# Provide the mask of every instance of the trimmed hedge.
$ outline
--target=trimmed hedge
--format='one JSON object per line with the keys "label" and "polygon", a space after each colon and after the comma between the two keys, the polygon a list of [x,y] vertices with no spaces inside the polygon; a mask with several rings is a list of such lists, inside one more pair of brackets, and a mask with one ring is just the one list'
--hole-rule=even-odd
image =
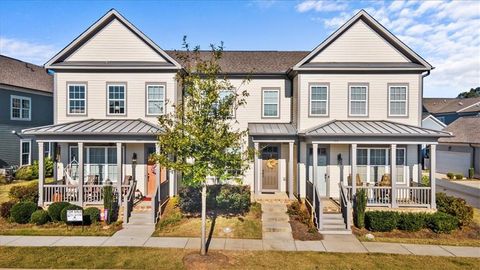
{"label": "trimmed hedge", "polygon": [[430,216],[428,223],[428,227],[433,231],[437,233],[449,233],[454,230],[458,229],[459,225],[459,222],[457,218],[451,215],[441,212],[436,212],[436,213]]}
{"label": "trimmed hedge", "polygon": [[87,218],[86,223],[88,224],[95,223],[99,221],[100,221],[100,211],[98,208],[94,207],[89,207],[85,209],[84,208],[83,216],[84,214],[84,219]]}
{"label": "trimmed hedge", "polygon": [[456,174],[455,177],[455,179],[460,180],[462,180],[464,178],[463,174]]}
{"label": "trimmed hedge", "polygon": [[452,172],[449,172],[445,175],[447,175],[448,179],[453,180],[455,176],[456,175]]}
{"label": "trimmed hedge", "polygon": [[9,191],[9,197],[13,200],[19,202],[23,202],[27,201],[37,203],[38,201],[38,184],[34,183],[34,184],[15,186],[12,187]]}
{"label": "trimmed hedge", "polygon": [[66,207],[61,210],[61,221],[65,222],[66,224],[67,222],[67,211],[70,210],[83,210],[83,208],[79,206],[75,205],[70,205]]}
{"label": "trimmed hedge", "polygon": [[56,222],[57,221],[61,221],[61,211],[66,207],[70,206],[71,204],[68,202],[53,202],[48,208],[48,213],[52,221]]}
{"label": "trimmed hedge", "polygon": [[397,227],[400,231],[401,230],[412,232],[418,231],[423,228],[426,227],[426,220],[428,219],[428,215],[427,214],[419,213],[399,213]]}
{"label": "trimmed hedge", "polygon": [[436,202],[438,211],[446,213],[451,215],[457,218],[461,226],[467,225],[472,222],[473,218],[473,208],[467,204],[465,200],[460,198],[452,197],[454,196],[449,196],[444,193],[436,193]]}
{"label": "trimmed hedge", "polygon": [[13,206],[10,212],[10,215],[13,221],[17,223],[24,224],[28,223],[30,220],[32,214],[37,210],[37,206],[35,203],[31,202],[19,202]]}
{"label": "trimmed hedge", "polygon": [[365,213],[366,226],[369,231],[387,232],[391,231],[397,228],[397,224],[399,217],[398,212],[388,211],[370,211]]}
{"label": "trimmed hedge", "polygon": [[30,223],[36,224],[37,225],[41,225],[45,224],[50,221],[50,218],[48,212],[44,210],[38,210],[34,212],[33,212],[30,219]]}
{"label": "trimmed hedge", "polygon": [[359,189],[355,196],[353,216],[355,226],[359,228],[364,228],[365,226],[365,214],[367,198],[365,189]]}
{"label": "trimmed hedge", "polygon": [[16,202],[14,201],[9,201],[5,202],[4,201],[1,205],[0,203],[0,215],[1,217],[6,219],[10,217],[11,208],[15,205]]}
{"label": "trimmed hedge", "polygon": [[216,205],[219,210],[224,213],[231,214],[243,214],[249,211],[251,203],[250,195],[251,195],[249,186],[231,185],[222,185],[218,194],[216,197]]}

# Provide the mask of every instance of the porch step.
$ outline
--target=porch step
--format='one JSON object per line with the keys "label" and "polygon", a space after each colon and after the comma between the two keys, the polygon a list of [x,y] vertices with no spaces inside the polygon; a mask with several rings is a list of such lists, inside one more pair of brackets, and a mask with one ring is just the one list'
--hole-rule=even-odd
{"label": "porch step", "polygon": [[154,225],[152,218],[152,214],[151,211],[149,212],[132,212],[128,222],[126,225],[126,226],[137,225]]}
{"label": "porch step", "polygon": [[325,234],[342,235],[348,235],[352,234],[352,232],[351,230],[343,229],[339,230],[335,230],[323,229],[324,230],[319,230],[320,233],[325,235]]}
{"label": "porch step", "polygon": [[291,232],[291,227],[289,223],[287,222],[263,222],[262,227],[263,225],[263,231],[266,232]]}
{"label": "porch step", "polygon": [[343,217],[341,213],[339,214],[326,214],[322,215],[323,219],[326,220],[341,220],[343,223]]}
{"label": "porch step", "polygon": [[262,215],[262,222],[287,222],[289,221],[289,217],[286,215],[278,216],[280,215],[274,214],[266,214]]}

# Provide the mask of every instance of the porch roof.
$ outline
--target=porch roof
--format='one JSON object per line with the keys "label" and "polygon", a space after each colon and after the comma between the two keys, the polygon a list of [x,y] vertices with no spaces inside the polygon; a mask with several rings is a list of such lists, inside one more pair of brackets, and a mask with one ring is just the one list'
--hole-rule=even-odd
{"label": "porch roof", "polygon": [[249,133],[250,135],[265,136],[282,135],[293,136],[297,135],[297,131],[296,129],[292,124],[288,123],[249,123],[248,125]]}
{"label": "porch roof", "polygon": [[452,135],[447,132],[439,131],[405,124],[383,120],[334,120],[329,122],[319,125],[300,133],[300,135],[309,136],[376,136],[399,137],[448,137]]}
{"label": "porch roof", "polygon": [[36,127],[22,130],[22,134],[29,135],[39,135],[43,136],[48,135],[92,135],[138,135],[143,136],[148,135],[152,136],[160,132],[160,128],[157,126],[141,119],[88,119],[86,120],[74,121],[65,123]]}

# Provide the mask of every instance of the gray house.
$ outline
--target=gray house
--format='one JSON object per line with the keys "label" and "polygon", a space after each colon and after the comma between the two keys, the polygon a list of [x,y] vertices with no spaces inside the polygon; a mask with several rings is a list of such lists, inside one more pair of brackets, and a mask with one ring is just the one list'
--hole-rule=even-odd
{"label": "gray house", "polygon": [[475,98],[462,98],[464,99],[456,98],[423,98],[423,109],[424,113],[427,113],[434,116],[434,117],[442,122],[446,125],[448,125],[453,122],[460,117],[467,116],[475,116],[480,114],[480,97]]}
{"label": "gray house", "polygon": [[[37,145],[32,137],[26,136],[20,134],[22,129],[51,124],[53,123],[53,77],[42,67],[5,56],[0,55],[0,168],[8,167],[14,165],[28,165],[38,158],[38,154]],[[45,155],[50,155],[50,146],[48,143],[45,147]]]}

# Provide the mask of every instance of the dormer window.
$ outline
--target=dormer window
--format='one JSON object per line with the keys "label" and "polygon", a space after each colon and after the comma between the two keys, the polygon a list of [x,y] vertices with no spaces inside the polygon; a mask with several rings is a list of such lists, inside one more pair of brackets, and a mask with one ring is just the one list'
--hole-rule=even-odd
{"label": "dormer window", "polygon": [[126,85],[124,84],[108,84],[107,87],[107,104],[108,108],[107,114],[110,115],[125,115],[126,113]]}

